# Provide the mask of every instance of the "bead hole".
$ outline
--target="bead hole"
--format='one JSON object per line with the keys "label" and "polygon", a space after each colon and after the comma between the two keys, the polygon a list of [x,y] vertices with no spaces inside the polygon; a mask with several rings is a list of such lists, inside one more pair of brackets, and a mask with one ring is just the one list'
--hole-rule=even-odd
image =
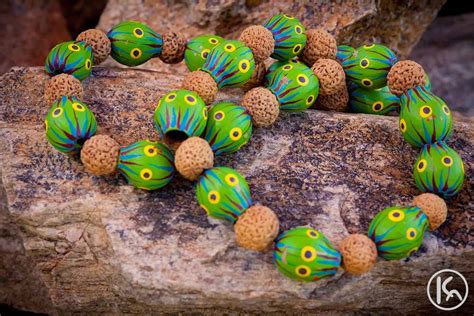
{"label": "bead hole", "polygon": [[188,137],[188,136],[185,132],[176,130],[172,130],[174,131],[170,131],[164,134],[163,141],[168,145],[173,148],[174,148],[174,146],[179,144],[186,140]]}

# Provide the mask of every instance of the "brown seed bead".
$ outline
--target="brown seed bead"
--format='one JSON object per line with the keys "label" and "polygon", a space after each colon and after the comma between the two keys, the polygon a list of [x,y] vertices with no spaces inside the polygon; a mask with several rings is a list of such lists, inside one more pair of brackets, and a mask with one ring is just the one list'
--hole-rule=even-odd
{"label": "brown seed bead", "polygon": [[100,30],[96,29],[89,29],[79,34],[76,40],[80,41],[84,41],[86,44],[92,48],[93,56],[93,64],[97,65],[101,63],[106,60],[109,55],[111,51],[111,43],[106,34]]}
{"label": "brown seed bead", "polygon": [[319,59],[335,59],[337,51],[337,44],[335,38],[330,34],[321,28],[307,30],[306,34],[307,38],[307,42],[303,51],[301,55],[301,59],[308,65],[311,66]]}
{"label": "brown seed bead", "polygon": [[274,94],[269,90],[265,88],[261,87],[257,87],[252,89],[245,94],[242,99],[241,105],[245,107],[251,116],[253,124],[258,127],[264,127],[272,125],[276,120],[279,114],[279,103]]}
{"label": "brown seed bead", "polygon": [[339,246],[342,257],[342,267],[348,272],[356,275],[365,273],[371,270],[371,268],[375,265],[377,257],[377,251],[376,246],[372,240],[366,236],[361,234],[351,234],[342,241]]}
{"label": "brown seed bead", "polygon": [[161,51],[160,59],[164,62],[170,64],[175,64],[181,62],[184,58],[184,54],[186,46],[186,40],[185,36],[181,33],[175,32],[168,32],[162,35],[163,40],[162,53]]}
{"label": "brown seed bead", "polygon": [[318,79],[320,87],[318,92],[322,95],[330,95],[335,93],[341,90],[345,85],[345,73],[341,65],[337,61],[330,59],[318,59],[313,65],[311,69]]}
{"label": "brown seed bead", "polygon": [[63,96],[71,96],[79,98],[77,99],[82,99],[84,94],[83,88],[81,83],[78,79],[73,76],[68,74],[62,73],[51,78],[46,84],[44,95],[44,98],[48,105],[50,105],[59,98]]}
{"label": "brown seed bead", "polygon": [[397,96],[401,96],[405,92],[417,86],[421,86],[425,84],[425,72],[421,65],[413,61],[409,60],[403,60],[405,61],[400,61],[393,65],[389,72],[387,76],[387,84],[391,92]]}
{"label": "brown seed bead", "polygon": [[95,135],[86,141],[83,146],[80,155],[81,160],[85,167],[86,171],[95,175],[105,175],[115,173],[118,161],[120,147],[118,143],[108,135]]}
{"label": "brown seed bead", "polygon": [[210,104],[214,101],[218,91],[218,87],[217,84],[210,74],[201,70],[197,70],[187,74],[184,79],[182,83],[182,88],[192,91],[196,92],[202,99],[206,104]]}
{"label": "brown seed bead", "polygon": [[177,149],[175,155],[175,166],[179,173],[185,178],[192,181],[197,180],[204,170],[207,169],[212,168],[214,163],[214,154],[208,142],[202,138],[198,137],[191,137],[184,141]]}
{"label": "brown seed bead", "polygon": [[237,244],[242,247],[247,249],[261,251],[266,249],[271,244],[278,234],[279,228],[279,223],[278,218],[274,212],[270,208],[259,205],[254,205],[245,211],[238,219],[234,227]]}
{"label": "brown seed bead", "polygon": [[430,230],[434,230],[438,228],[442,224],[443,224],[447,217],[447,207],[445,201],[437,195],[430,193],[424,193],[413,198],[413,205],[418,207],[425,213],[428,218]]}
{"label": "brown seed bead", "polygon": [[241,87],[244,92],[248,91],[251,89],[262,85],[263,81],[266,71],[265,64],[262,62],[259,62],[255,63],[255,68],[252,74],[252,77]]}
{"label": "brown seed bead", "polygon": [[344,84],[343,88],[335,93],[330,95],[319,95],[312,107],[317,109],[329,111],[344,112],[348,111],[349,94],[346,85]]}
{"label": "brown seed bead", "polygon": [[275,42],[271,31],[264,27],[260,25],[254,25],[246,28],[241,34],[239,40],[252,50],[254,58],[256,62],[262,62],[268,58],[273,53],[274,47]]}

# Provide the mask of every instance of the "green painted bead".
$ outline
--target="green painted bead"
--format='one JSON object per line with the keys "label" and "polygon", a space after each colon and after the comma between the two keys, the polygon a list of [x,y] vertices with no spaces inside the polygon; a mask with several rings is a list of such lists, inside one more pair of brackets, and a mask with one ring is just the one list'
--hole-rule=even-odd
{"label": "green painted bead", "polygon": [[206,34],[195,37],[188,42],[186,46],[184,59],[187,66],[190,71],[194,71],[200,69],[204,64],[210,52],[215,46],[224,41],[222,37],[215,35],[210,34]]}
{"label": "green painted bead", "polygon": [[68,97],[64,96],[54,102],[46,117],[45,124],[45,128],[46,136],[50,144],[59,151],[70,154],[79,152],[84,142],[95,134],[97,127],[95,118],[93,114],[86,105],[74,97]]}
{"label": "green painted bead", "polygon": [[272,32],[273,37],[275,41],[274,53],[270,56],[278,60],[285,61],[292,59],[302,52],[306,44],[307,38],[305,33],[305,29],[298,19],[284,14],[280,14],[274,16],[267,21],[263,26]]}
{"label": "green painted bead", "polygon": [[92,48],[84,45],[84,42],[78,41],[70,41],[56,45],[49,53],[45,62],[45,68],[47,73],[52,76],[64,73],[71,75],[81,81],[88,77],[92,68]]}
{"label": "green painted bead", "polygon": [[314,102],[318,96],[319,92],[319,83],[318,79],[314,74],[311,69],[304,64],[296,60],[286,61],[287,62],[279,61],[272,64],[267,71],[264,80],[264,86],[274,93],[280,104],[280,109],[291,112],[304,110],[310,107]]}
{"label": "green painted bead", "polygon": [[208,72],[214,79],[217,83],[219,88],[235,88],[240,87],[250,79],[255,68],[255,63],[253,54],[249,48],[244,45],[241,41],[235,40],[226,40],[214,47],[210,52],[201,70]]}
{"label": "green painted bead", "polygon": [[350,97],[349,104],[352,111],[358,113],[363,113],[380,115],[384,115],[400,108],[399,99],[396,95],[392,94],[387,86],[377,89],[373,89],[363,88],[349,81],[349,89]]}
{"label": "green painted bead", "polygon": [[244,107],[230,102],[221,102],[212,106],[209,112],[209,116],[204,134],[204,139],[206,139],[210,145],[215,155],[235,152],[249,141],[252,133],[252,125],[251,118]]}
{"label": "green painted bead", "polygon": [[161,188],[171,181],[175,173],[174,158],[168,147],[160,143],[146,140],[142,140],[120,149],[118,168],[119,172],[126,178],[129,184],[141,189],[148,190],[153,190]]}
{"label": "green painted bead", "polygon": [[342,64],[346,75],[346,79],[358,84],[359,86],[373,89],[377,89],[386,86],[387,76],[390,69],[397,61],[395,54],[391,50],[384,46],[379,44],[363,45],[356,49],[355,53],[350,57],[344,60]]}
{"label": "green painted bead", "polygon": [[118,62],[127,66],[137,66],[144,63],[150,59],[158,56],[161,54],[163,43],[162,36],[154,31],[149,27],[146,24],[135,21],[123,21],[113,27],[107,34],[108,37],[111,43],[111,56]]}
{"label": "green painted bead", "polygon": [[436,96],[424,87],[418,86],[402,95],[400,99],[401,109],[399,120],[399,126],[403,136],[407,142],[416,147],[420,147],[426,144],[431,144],[437,141],[443,141],[449,139],[452,133],[452,116],[449,108],[442,99]]}
{"label": "green painted bead", "polygon": [[196,192],[197,199],[201,207],[206,211],[209,216],[220,219],[229,221],[234,223],[241,214],[252,205],[249,187],[245,179],[238,172],[233,169],[224,167],[215,167],[205,171],[197,183]]}
{"label": "green painted bead", "polygon": [[337,48],[336,59],[341,63],[345,60],[349,58],[354,54],[355,50],[353,47],[346,45],[338,45]]}
{"label": "green painted bead", "polygon": [[434,193],[446,198],[456,195],[461,190],[464,180],[465,171],[462,160],[458,153],[451,148],[444,142],[438,142],[433,144],[424,146],[421,151],[414,166],[413,174],[417,187],[423,192],[429,192]]}
{"label": "green painted bead", "polygon": [[155,110],[154,119],[155,126],[161,137],[168,133],[175,131],[185,133],[187,137],[200,136],[205,129],[208,116],[207,109],[205,104],[198,94],[192,91],[180,89],[169,92],[160,99]]}
{"label": "green painted bead", "polygon": [[417,207],[402,207],[396,206],[387,208],[378,213],[372,220],[368,231],[368,235],[374,242],[377,248],[378,255],[383,258],[389,260],[395,260],[404,258],[409,256],[419,248],[422,243],[424,234],[428,227],[428,220],[426,215]]}
{"label": "green painted bead", "polygon": [[341,255],[321,232],[308,227],[296,227],[280,234],[275,241],[274,262],[280,272],[290,278],[300,281],[316,281],[320,279],[334,275],[340,266],[341,262]]}

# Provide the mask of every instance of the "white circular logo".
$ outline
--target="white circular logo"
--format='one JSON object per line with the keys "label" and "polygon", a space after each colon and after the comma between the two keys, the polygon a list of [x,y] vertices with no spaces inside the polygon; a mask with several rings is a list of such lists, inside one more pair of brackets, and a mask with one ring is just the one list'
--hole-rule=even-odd
{"label": "white circular logo", "polygon": [[450,269],[444,269],[435,273],[428,282],[427,287],[427,295],[431,303],[437,308],[441,310],[448,311],[454,310],[460,307],[466,300],[468,296],[468,283],[462,274],[457,271]]}

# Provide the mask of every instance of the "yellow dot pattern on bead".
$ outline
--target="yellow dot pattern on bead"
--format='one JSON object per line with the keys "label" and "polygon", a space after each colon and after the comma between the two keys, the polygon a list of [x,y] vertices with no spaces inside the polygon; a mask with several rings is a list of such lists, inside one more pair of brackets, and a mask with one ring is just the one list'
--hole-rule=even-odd
{"label": "yellow dot pattern on bead", "polygon": [[227,174],[225,177],[225,181],[229,186],[233,187],[239,184],[239,181],[237,177],[233,174]]}
{"label": "yellow dot pattern on bead", "polygon": [[189,94],[184,97],[184,100],[187,104],[192,106],[196,104],[197,103],[197,99],[193,96]]}
{"label": "yellow dot pattern on bead", "polygon": [[230,44],[226,44],[224,47],[224,50],[228,52],[232,52],[235,51],[236,48],[235,45],[228,43]]}
{"label": "yellow dot pattern on bead", "polygon": [[408,230],[407,228],[406,234],[406,238],[409,240],[414,240],[416,238],[417,234],[417,232],[415,228],[409,228]]}
{"label": "yellow dot pattern on bead", "polygon": [[73,103],[72,106],[74,110],[79,112],[83,112],[85,111],[85,107],[83,106],[79,103]]}
{"label": "yellow dot pattern on bead", "polygon": [[239,71],[243,73],[247,73],[249,71],[250,67],[250,62],[246,59],[242,59],[239,63],[238,68],[239,66]]}
{"label": "yellow dot pattern on bead", "polygon": [[49,127],[48,122],[47,120],[44,121],[45,125],[45,131],[47,132]]}
{"label": "yellow dot pattern on bead", "polygon": [[311,274],[311,269],[309,267],[302,265],[296,267],[295,272],[297,275],[304,278],[307,277]]}
{"label": "yellow dot pattern on bead", "polygon": [[309,81],[307,76],[303,74],[299,74],[297,77],[297,81],[299,85],[304,86],[308,85],[308,83]]}
{"label": "yellow dot pattern on bead", "polygon": [[366,45],[362,46],[366,49],[369,49],[374,47],[376,45],[374,44],[368,44],[370,45]]}
{"label": "yellow dot pattern on bead", "polygon": [[218,111],[214,113],[214,118],[216,121],[220,121],[225,118],[225,113],[222,111]]}
{"label": "yellow dot pattern on bead", "polygon": [[306,100],[306,104],[309,105],[313,103],[315,99],[314,96],[315,95],[310,95]]}
{"label": "yellow dot pattern on bead", "polygon": [[373,83],[370,79],[366,78],[365,78],[361,80],[362,85],[364,85],[366,87],[370,87],[374,84]]}
{"label": "yellow dot pattern on bead", "polygon": [[144,147],[144,154],[149,157],[152,157],[157,155],[158,154],[158,150],[156,146],[152,145],[148,145]]}
{"label": "yellow dot pattern on bead", "polygon": [[313,239],[315,239],[319,238],[319,232],[313,229],[308,229],[306,232],[307,236]]}
{"label": "yellow dot pattern on bead", "polygon": [[205,205],[201,204],[200,203],[200,207],[205,210],[206,213],[209,214],[209,210],[207,209]]}
{"label": "yellow dot pattern on bead", "polygon": [[317,253],[315,248],[310,246],[306,246],[302,248],[301,252],[301,256],[302,260],[307,261],[305,262],[310,262],[315,260],[317,256]]}
{"label": "yellow dot pattern on bead", "polygon": [[446,167],[451,167],[453,164],[453,160],[450,156],[446,155],[441,158],[441,163]]}
{"label": "yellow dot pattern on bead", "polygon": [[72,43],[68,45],[68,49],[72,51],[76,52],[80,51],[80,46],[76,44]]}
{"label": "yellow dot pattern on bead", "polygon": [[419,115],[424,118],[425,118],[429,117],[432,113],[432,108],[430,106],[426,105],[425,105],[421,107],[419,111]]}
{"label": "yellow dot pattern on bead", "polygon": [[209,38],[208,41],[210,44],[214,44],[214,45],[218,43],[219,43],[218,39],[214,38]]}
{"label": "yellow dot pattern on bead", "polygon": [[63,109],[61,108],[56,108],[52,113],[52,117],[55,118],[56,118],[62,115],[63,111]]}
{"label": "yellow dot pattern on bead", "polygon": [[133,31],[133,35],[138,38],[142,38],[144,35],[144,31],[142,29],[137,27],[138,28],[134,28]]}
{"label": "yellow dot pattern on bead", "polygon": [[232,131],[229,132],[229,136],[232,140],[236,141],[240,139],[242,136],[242,132],[241,128],[237,127],[234,128],[230,130]]}
{"label": "yellow dot pattern on bead", "polygon": [[149,169],[145,168],[140,171],[140,176],[142,179],[147,181],[151,179],[153,175],[152,171]]}
{"label": "yellow dot pattern on bead", "polygon": [[300,44],[296,44],[293,49],[293,53],[299,53],[301,51],[302,47],[302,45]]}
{"label": "yellow dot pattern on bead", "polygon": [[417,171],[420,173],[424,172],[427,167],[427,161],[425,159],[421,159],[417,164]]}
{"label": "yellow dot pattern on bead", "polygon": [[405,213],[403,211],[396,209],[394,210],[393,210],[388,214],[388,218],[393,222],[398,222],[402,221],[405,217]]}
{"label": "yellow dot pattern on bead", "polygon": [[369,67],[370,64],[369,59],[365,58],[363,58],[362,60],[361,58],[360,64],[359,62],[361,68],[365,68]]}
{"label": "yellow dot pattern on bead", "polygon": [[142,55],[142,51],[138,48],[133,48],[130,52],[130,54],[131,58],[135,59],[139,59]]}
{"label": "yellow dot pattern on bead", "polygon": [[302,29],[301,26],[297,25],[296,25],[294,29],[297,34],[301,34],[302,33]]}
{"label": "yellow dot pattern on bead", "polygon": [[165,98],[165,101],[168,102],[169,102],[175,99],[176,97],[176,93],[172,93],[168,94]]}
{"label": "yellow dot pattern on bead", "polygon": [[219,192],[215,191],[210,191],[208,194],[208,199],[211,204],[215,204],[219,203],[220,199],[220,195]]}
{"label": "yellow dot pattern on bead", "polygon": [[381,101],[378,101],[374,102],[372,106],[372,110],[375,112],[378,112],[382,110],[384,106],[383,102]]}
{"label": "yellow dot pattern on bead", "polygon": [[406,122],[404,119],[401,119],[399,124],[401,132],[404,133],[405,133],[407,129]]}
{"label": "yellow dot pattern on bead", "polygon": [[450,115],[451,112],[450,111],[449,107],[447,105],[443,105],[442,107],[443,111],[446,115]]}
{"label": "yellow dot pattern on bead", "polygon": [[90,59],[86,59],[85,66],[85,67],[87,70],[91,69],[92,65],[92,63]]}
{"label": "yellow dot pattern on bead", "polygon": [[201,53],[201,57],[204,59],[205,59],[207,58],[210,51],[209,49],[203,49]]}
{"label": "yellow dot pattern on bead", "polygon": [[204,119],[206,119],[207,121],[208,115],[208,111],[207,107],[204,107],[202,111],[202,112]]}
{"label": "yellow dot pattern on bead", "polygon": [[286,71],[288,71],[292,69],[293,67],[293,66],[288,64],[288,65],[283,66],[282,69]]}

